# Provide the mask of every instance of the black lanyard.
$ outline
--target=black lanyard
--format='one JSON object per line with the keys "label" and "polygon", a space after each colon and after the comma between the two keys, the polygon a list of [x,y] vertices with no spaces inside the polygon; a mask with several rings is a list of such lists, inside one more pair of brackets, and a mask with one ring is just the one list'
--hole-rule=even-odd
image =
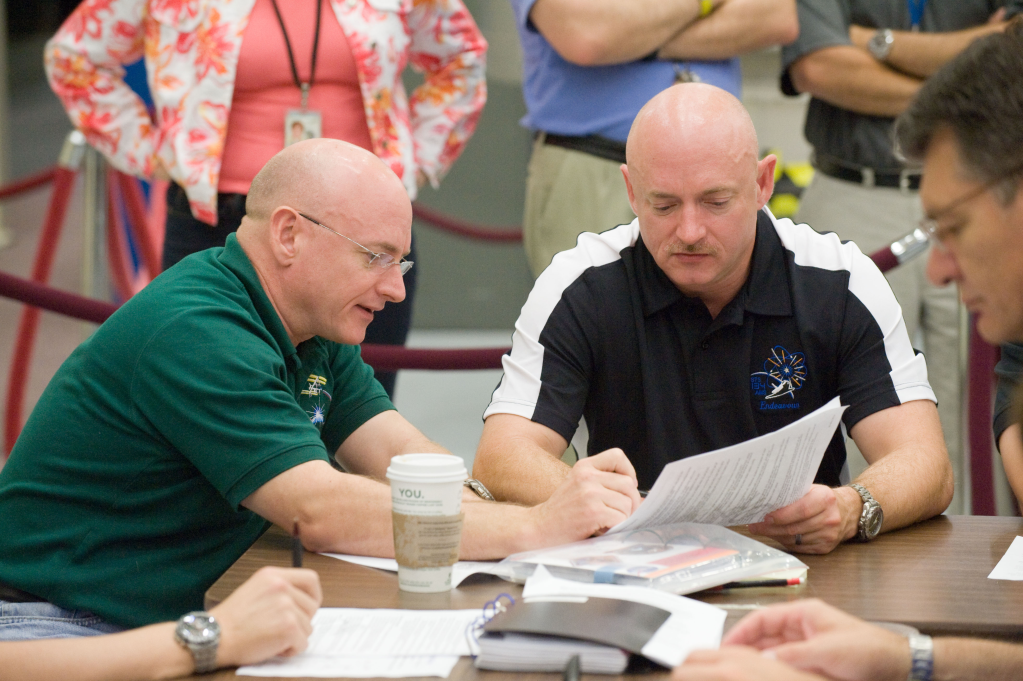
{"label": "black lanyard", "polygon": [[310,68],[309,81],[304,83],[300,81],[291,44],[279,9],[276,0],[271,0],[284,37],[294,82],[301,91],[301,109],[306,110],[308,101],[308,94],[314,79],[317,58],[321,16],[322,12],[322,0],[317,0],[317,10],[316,23]]}

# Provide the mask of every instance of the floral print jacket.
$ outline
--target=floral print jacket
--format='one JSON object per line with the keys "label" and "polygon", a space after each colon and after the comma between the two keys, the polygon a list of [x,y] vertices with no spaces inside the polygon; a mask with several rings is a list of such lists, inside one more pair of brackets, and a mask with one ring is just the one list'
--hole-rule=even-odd
{"label": "floral print jacket", "polygon": [[[119,170],[148,177],[161,165],[187,191],[194,216],[210,224],[216,224],[217,185],[242,36],[255,0],[84,0],[46,45],[45,64],[50,83],[75,125]],[[472,134],[486,98],[485,71],[486,42],[461,0],[328,0],[349,41],[357,67],[373,149],[402,180],[411,198],[416,196],[418,170],[436,187]],[[140,99],[123,83],[124,66],[144,56],[155,109],[155,122]],[[408,61],[426,74],[424,83],[408,99],[400,77]]]}

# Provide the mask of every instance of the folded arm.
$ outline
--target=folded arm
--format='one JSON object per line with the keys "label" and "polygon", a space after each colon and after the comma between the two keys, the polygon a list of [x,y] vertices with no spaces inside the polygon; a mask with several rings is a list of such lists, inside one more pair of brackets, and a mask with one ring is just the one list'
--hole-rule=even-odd
{"label": "folded arm", "polygon": [[711,14],[689,25],[661,46],[657,56],[662,59],[681,60],[699,59],[703,60],[726,59],[773,45],[790,43],[798,37],[799,27],[795,0],[727,0]]}
{"label": "folded arm", "polygon": [[902,113],[916,94],[922,83],[921,79],[901,73],[877,61],[865,49],[851,45],[836,45],[811,52],[792,63],[789,70],[793,86],[800,92],[809,93],[814,97],[846,110],[868,115],[894,117]]}
{"label": "folded arm", "polygon": [[640,59],[654,52],[675,35],[698,18],[700,10],[699,0],[636,0],[629,2],[619,2],[615,0],[537,0],[530,12],[530,21],[558,53],[567,61],[583,66],[592,66],[627,62]]}
{"label": "folded arm", "polygon": [[[977,38],[1003,31],[1008,22],[996,20],[983,25],[957,31],[934,33],[927,32],[893,31],[893,40],[890,53],[886,59],[887,64],[900,72],[920,78],[928,77],[957,55]],[[850,38],[854,45],[866,50],[867,42],[874,34],[877,29],[852,25],[850,29]]]}

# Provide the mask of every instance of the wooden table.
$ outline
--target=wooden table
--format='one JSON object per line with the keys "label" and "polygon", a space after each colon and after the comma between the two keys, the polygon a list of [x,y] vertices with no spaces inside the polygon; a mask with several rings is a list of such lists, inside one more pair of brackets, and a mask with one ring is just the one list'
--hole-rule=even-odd
{"label": "wooden table", "polygon": [[[749,589],[695,596],[701,600],[729,609],[726,630],[754,607],[814,596],[867,620],[900,622],[934,635],[949,634],[1023,640],[1023,583],[986,579],[1015,536],[1023,533],[1023,518],[944,516],[881,537],[869,544],[844,544],[827,556],[799,556],[810,567],[806,586],[777,589]],[[395,575],[307,552],[304,565],[319,572],[326,607],[437,609],[478,608],[503,590],[517,597],[522,587],[490,577],[472,577],[460,587],[444,594],[412,594],[399,591]],[[270,531],[248,551],[207,592],[207,609],[221,601],[262,565],[290,566],[290,539],[281,531]],[[505,681],[512,679],[554,680],[555,675],[502,674],[475,670],[468,659],[461,660],[450,678],[458,681]],[[223,679],[234,678],[233,672],[225,671],[209,678]]]}

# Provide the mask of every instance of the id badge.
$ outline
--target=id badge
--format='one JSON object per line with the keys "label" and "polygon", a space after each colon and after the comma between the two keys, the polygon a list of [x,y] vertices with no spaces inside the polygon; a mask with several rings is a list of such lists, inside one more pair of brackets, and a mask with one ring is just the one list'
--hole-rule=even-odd
{"label": "id badge", "polygon": [[303,140],[322,137],[322,123],[321,112],[314,110],[288,110],[285,117],[284,128],[285,147]]}

